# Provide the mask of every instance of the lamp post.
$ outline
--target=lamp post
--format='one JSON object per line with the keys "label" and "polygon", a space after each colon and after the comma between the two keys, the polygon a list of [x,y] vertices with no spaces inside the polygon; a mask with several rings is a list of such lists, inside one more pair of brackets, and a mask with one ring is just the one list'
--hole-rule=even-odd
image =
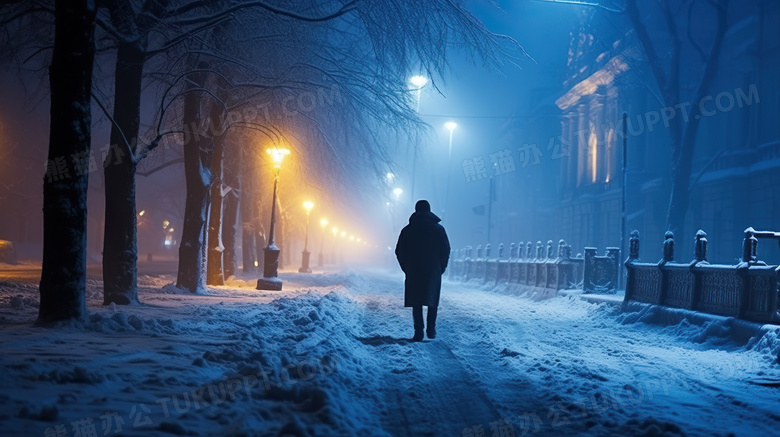
{"label": "lamp post", "polygon": [[450,121],[445,123],[445,127],[449,130],[449,141],[448,156],[446,185],[445,192],[445,199],[444,212],[443,216],[448,212],[448,208],[449,188],[450,184],[451,164],[451,156],[453,140],[454,131],[457,127],[457,123]]}
{"label": "lamp post", "polygon": [[[419,75],[415,75],[409,79],[410,84],[416,89],[416,111],[419,115],[420,107],[420,103],[421,91],[424,86],[428,83],[428,79],[426,77]],[[411,196],[414,201],[415,186],[416,176],[416,172],[417,154],[415,149],[413,155],[412,177],[411,180]]]}
{"label": "lamp post", "polygon": [[322,267],[324,263],[324,257],[323,253],[324,247],[324,241],[325,229],[328,224],[328,220],[324,218],[320,220],[321,232],[321,242],[320,249],[318,257],[318,267]]}
{"label": "lamp post", "polygon": [[274,183],[270,226],[267,246],[264,250],[264,269],[263,277],[258,279],[256,289],[261,290],[282,290],[282,282],[278,277],[278,271],[280,250],[274,243],[274,236],[276,216],[277,191],[281,164],[285,156],[291,154],[288,149],[274,147],[266,151],[271,156],[274,166]]}
{"label": "lamp post", "polygon": [[[344,263],[344,248],[345,244],[342,243],[341,248],[341,261],[340,259],[342,266]],[[342,231],[340,234],[341,238],[344,239],[347,234],[346,231]]]}
{"label": "lamp post", "polygon": [[302,203],[306,213],[305,236],[305,241],[304,248],[302,252],[302,263],[299,269],[299,273],[311,273],[310,264],[310,253],[308,250],[308,242],[309,230],[310,214],[311,210],[314,206],[313,202],[307,201]]}
{"label": "lamp post", "polygon": [[333,264],[337,264],[336,257],[336,243],[338,234],[338,230],[339,231],[337,227],[332,227],[332,232],[334,237],[333,242],[332,252],[331,261]]}
{"label": "lamp post", "polygon": [[428,83],[428,79],[426,77],[419,75],[415,75],[409,79],[410,84],[416,89],[416,104],[417,102],[416,110],[419,114],[420,108],[420,103],[421,91],[424,86]]}

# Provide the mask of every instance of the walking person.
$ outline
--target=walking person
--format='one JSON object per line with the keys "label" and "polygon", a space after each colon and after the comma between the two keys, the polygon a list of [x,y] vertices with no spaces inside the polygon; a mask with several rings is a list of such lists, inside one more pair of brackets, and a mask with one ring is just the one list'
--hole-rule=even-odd
{"label": "walking person", "polygon": [[[442,220],[431,212],[430,203],[426,200],[419,200],[415,206],[415,212],[410,216],[409,224],[401,230],[395,252],[399,264],[406,276],[404,306],[413,308],[414,334],[412,341],[422,342],[424,331],[430,340],[436,337],[436,322],[441,286],[441,278],[447,267],[450,253],[450,244],[444,228],[438,223]],[[428,306],[426,330],[423,319],[423,306]]]}

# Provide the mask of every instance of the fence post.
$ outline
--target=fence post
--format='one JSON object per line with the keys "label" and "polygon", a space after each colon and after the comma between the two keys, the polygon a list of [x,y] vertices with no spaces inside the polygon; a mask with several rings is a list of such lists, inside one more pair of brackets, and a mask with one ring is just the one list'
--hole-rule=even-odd
{"label": "fence post", "polygon": [[626,268],[626,279],[625,290],[624,303],[631,299],[632,297],[634,285],[634,274],[632,270],[632,264],[639,259],[640,235],[638,230],[632,230],[629,240],[629,251],[628,258],[624,264]]}
{"label": "fence post", "polygon": [[757,262],[757,239],[755,236],[755,231],[751,226],[745,230],[745,237],[743,243],[743,257],[742,261],[749,264]]}
{"label": "fence post", "polygon": [[664,236],[663,251],[663,258],[661,264],[674,261],[674,235],[671,231],[667,231]]}
{"label": "fence post", "polygon": [[696,263],[702,262],[706,262],[707,258],[707,247],[708,243],[707,236],[706,232],[701,229],[697,231],[695,238],[695,248],[694,259]]}
{"label": "fence post", "polygon": [[694,283],[691,295],[691,301],[688,306],[693,310],[697,310],[697,304],[699,301],[701,296],[703,285],[703,276],[701,272],[697,267],[700,264],[708,264],[706,260],[707,256],[707,234],[700,228],[695,237],[694,261],[692,262],[691,271],[694,276]]}

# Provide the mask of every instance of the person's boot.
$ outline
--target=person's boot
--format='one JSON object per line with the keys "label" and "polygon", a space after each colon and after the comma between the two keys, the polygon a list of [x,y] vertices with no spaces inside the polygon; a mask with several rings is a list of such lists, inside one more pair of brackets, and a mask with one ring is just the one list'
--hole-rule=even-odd
{"label": "person's boot", "polygon": [[426,331],[428,339],[435,339],[436,335],[436,330],[435,328],[438,308],[429,305],[427,315],[427,331]]}
{"label": "person's boot", "polygon": [[422,306],[414,306],[413,309],[414,331],[415,331],[414,335],[411,340],[414,342],[419,342],[423,340],[424,336],[423,331],[424,333],[423,311]]}

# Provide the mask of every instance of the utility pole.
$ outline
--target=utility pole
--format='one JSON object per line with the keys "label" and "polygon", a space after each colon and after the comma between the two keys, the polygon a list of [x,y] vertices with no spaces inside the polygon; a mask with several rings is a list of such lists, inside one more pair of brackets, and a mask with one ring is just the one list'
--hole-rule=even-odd
{"label": "utility pole", "polygon": [[[626,248],[625,242],[627,222],[626,210],[627,192],[627,112],[623,112],[623,127],[622,160],[622,192],[621,215],[621,243],[619,255],[621,260]],[[623,269],[620,269],[618,276],[618,290],[623,284]]]}

